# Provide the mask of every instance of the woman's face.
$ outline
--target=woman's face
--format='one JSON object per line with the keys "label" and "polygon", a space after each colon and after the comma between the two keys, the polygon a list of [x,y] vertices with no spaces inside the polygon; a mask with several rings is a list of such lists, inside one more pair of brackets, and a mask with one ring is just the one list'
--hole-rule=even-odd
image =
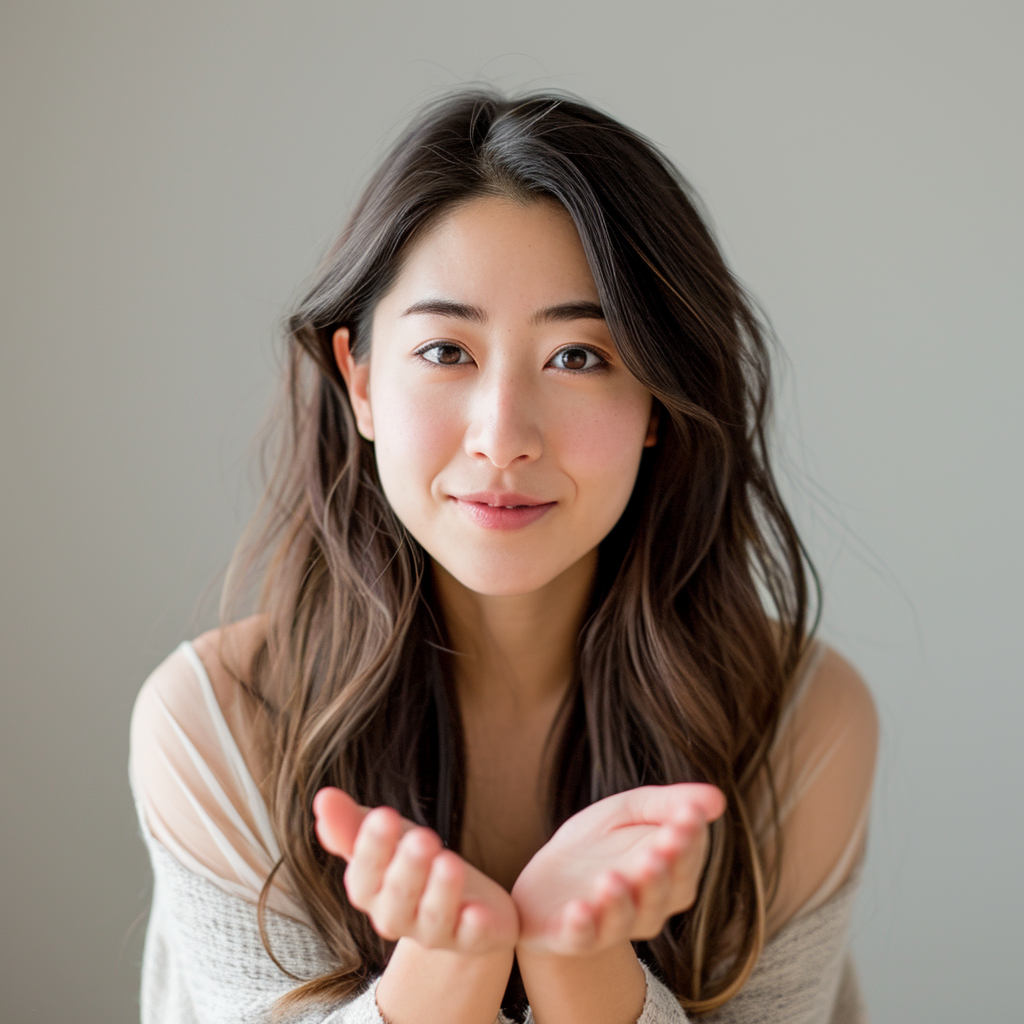
{"label": "woman's face", "polygon": [[595,550],[622,514],[632,491],[644,447],[655,442],[651,393],[624,367],[599,307],[598,293],[573,222],[562,206],[547,200],[525,205],[489,196],[460,205],[441,219],[412,246],[397,281],[375,308],[369,359],[357,365],[350,357],[347,328],[335,333],[335,353],[348,385],[360,432],[374,442],[377,468],[386,497],[411,534],[438,563],[466,587],[480,594],[505,595],[528,593],[547,584]]}

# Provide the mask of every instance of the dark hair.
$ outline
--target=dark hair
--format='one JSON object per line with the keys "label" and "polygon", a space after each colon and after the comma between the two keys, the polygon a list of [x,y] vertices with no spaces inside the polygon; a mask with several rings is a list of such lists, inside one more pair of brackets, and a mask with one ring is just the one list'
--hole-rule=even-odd
{"label": "dark hair", "polygon": [[600,545],[596,586],[579,638],[576,674],[550,738],[556,754],[546,797],[549,830],[594,800],[638,785],[700,780],[718,785],[728,797],[728,812],[711,827],[710,855],[695,905],[637,948],[691,1011],[714,1009],[739,991],[764,945],[765,912],[778,866],[757,847],[750,814],[754,784],[771,783],[767,753],[798,662],[807,647],[812,570],[772,477],[766,435],[770,389],[768,329],[726,265],[685,179],[645,137],[569,94],[547,92],[509,99],[488,88],[452,93],[425,106],[383,160],[287,324],[288,353],[277,467],[258,515],[236,553],[222,608],[258,573],[268,633],[243,676],[259,705],[271,767],[266,795],[288,873],[339,967],[289,992],[280,1005],[350,994],[385,966],[392,947],[345,898],[342,862],[322,851],[313,833],[311,798],[324,785],[340,786],[365,805],[389,804],[459,849],[464,789],[464,753],[444,620],[433,597],[429,560],[386,502],[377,476],[371,443],[360,437],[331,347],[335,330],[348,325],[356,360],[367,357],[374,307],[395,280],[412,242],[453,206],[481,196],[560,203],[575,222],[617,350],[630,371],[652,392],[660,420],[658,445],[645,449],[633,494],[620,520]]}

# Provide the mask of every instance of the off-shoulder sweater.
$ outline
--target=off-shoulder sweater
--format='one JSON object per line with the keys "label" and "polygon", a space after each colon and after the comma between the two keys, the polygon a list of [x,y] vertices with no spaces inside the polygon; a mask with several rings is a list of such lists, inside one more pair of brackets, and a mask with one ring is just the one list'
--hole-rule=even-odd
{"label": "off-shoulder sweater", "polygon": [[[197,820],[215,837],[239,878],[225,879],[191,856],[165,828],[158,838],[149,819],[160,820],[137,775],[138,750],[133,749],[129,773],[141,831],[153,867],[154,887],[143,957],[141,996],[141,1024],[267,1024],[274,1001],[299,983],[275,965],[261,941],[254,899],[261,880],[240,855],[238,838],[224,821],[216,825],[193,778],[185,789]],[[838,866],[847,879],[836,888],[837,871],[781,930],[768,942],[742,991],[719,1009],[699,1017],[710,1024],[868,1024],[848,945],[851,912],[860,876],[859,864],[849,873],[849,853],[862,850],[862,821]],[[290,892],[277,889],[265,915],[266,932],[275,957],[293,975],[306,980],[325,973],[337,964]],[[180,647],[197,675],[222,755],[227,751],[236,780],[253,804],[244,818],[235,807],[223,811],[239,834],[248,834],[267,857],[277,858],[276,844],[269,834],[269,817],[195,650],[187,643]],[[341,1002],[313,1007],[286,1019],[297,1024],[385,1024],[376,1004],[377,975],[361,993]],[[692,1019],[649,965],[640,959],[646,981],[645,1002],[636,1024],[681,1024]],[[225,794],[209,764],[217,764],[211,750],[200,751],[176,722],[174,730],[206,785]],[[138,702],[133,722],[132,748],[151,737],[138,726]],[[165,750],[158,752],[173,777],[186,784]],[[500,1012],[495,1024],[511,1024]],[[525,1024],[533,1024],[529,1010]]]}

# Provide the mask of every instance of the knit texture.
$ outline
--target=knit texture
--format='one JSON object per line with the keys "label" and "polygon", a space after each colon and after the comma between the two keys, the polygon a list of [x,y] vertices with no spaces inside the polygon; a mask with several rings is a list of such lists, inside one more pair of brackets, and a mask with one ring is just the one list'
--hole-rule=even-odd
{"label": "knit texture", "polygon": [[[154,874],[154,892],[143,957],[141,996],[141,1024],[269,1024],[274,1001],[298,984],[273,963],[261,941],[255,905],[226,892],[182,865],[150,835],[144,835]],[[698,1019],[712,1024],[868,1024],[847,948],[847,936],[859,871],[821,907],[792,921],[767,945],[743,990],[723,1007]],[[294,975],[309,980],[338,966],[322,940],[306,925],[272,911],[266,911],[265,927],[274,956]],[[379,976],[361,993],[339,1004],[314,1006],[284,1018],[288,1024],[385,1024],[374,999]],[[637,1024],[683,1024],[690,1020],[666,985],[642,962],[647,984],[645,1002]],[[512,1024],[502,1013],[495,1024]],[[526,1024],[533,1024],[532,1013],[527,1013]]]}

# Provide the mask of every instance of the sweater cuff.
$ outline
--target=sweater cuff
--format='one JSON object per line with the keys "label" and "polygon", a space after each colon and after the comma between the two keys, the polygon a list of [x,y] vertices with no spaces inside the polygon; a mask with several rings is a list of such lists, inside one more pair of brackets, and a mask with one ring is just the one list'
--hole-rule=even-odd
{"label": "sweater cuff", "polygon": [[380,1013],[376,1000],[376,991],[382,975],[376,975],[371,983],[360,995],[344,1003],[323,1020],[322,1024],[388,1024]]}
{"label": "sweater cuff", "polygon": [[[383,975],[377,975],[366,990],[325,1019],[323,1024],[389,1024],[382,1015],[376,1000],[376,990]],[[499,1010],[495,1024],[517,1024]]]}
{"label": "sweater cuff", "polygon": [[644,972],[646,985],[645,999],[641,1013],[635,1024],[687,1024],[689,1019],[672,991],[655,975],[641,958],[639,962]]}
{"label": "sweater cuff", "polygon": [[[640,1016],[634,1024],[689,1024],[689,1019],[672,991],[655,975],[644,961],[638,958],[645,977],[645,997]],[[534,1024],[532,1009],[528,1009],[524,1024]],[[513,1024],[500,1012],[496,1024]]]}

